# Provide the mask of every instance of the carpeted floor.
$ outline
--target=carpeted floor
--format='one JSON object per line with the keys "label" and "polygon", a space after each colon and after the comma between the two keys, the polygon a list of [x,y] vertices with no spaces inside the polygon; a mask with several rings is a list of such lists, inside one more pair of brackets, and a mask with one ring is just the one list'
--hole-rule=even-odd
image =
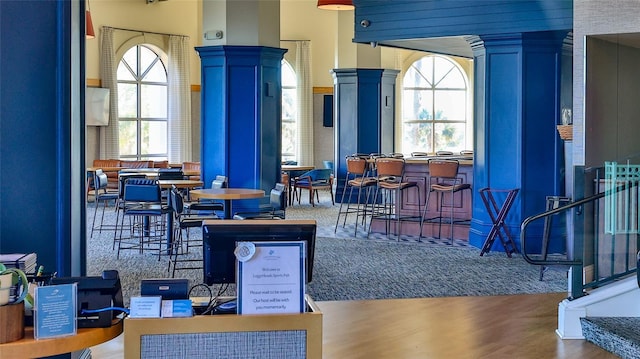
{"label": "carpeted floor", "polygon": [[[306,291],[317,301],[448,296],[460,296],[560,292],[566,291],[567,286],[566,271],[552,271],[545,273],[544,281],[539,281],[539,267],[528,265],[518,254],[511,258],[500,252],[493,252],[480,256],[480,249],[467,245],[466,241],[456,240],[453,246],[447,241],[428,239],[418,242],[417,238],[403,237],[400,242],[379,234],[373,234],[366,240],[366,232],[362,231],[353,237],[354,225],[340,226],[334,231],[339,204],[332,206],[328,197],[321,197],[321,203],[315,207],[305,204],[291,206],[287,210],[287,219],[315,219],[318,223],[315,261],[312,281]],[[88,239],[87,263],[89,275],[99,275],[104,269],[116,269],[120,273],[125,299],[139,294],[139,285],[141,278],[167,278],[167,258],[148,253],[140,254],[136,251],[124,251],[117,260],[116,253],[112,248],[113,231],[95,233],[93,239]],[[203,277],[200,270],[179,271],[176,277],[189,278],[191,286],[200,283]],[[111,223],[115,217],[112,206],[105,212],[105,221]],[[89,203],[87,214],[89,225],[93,218],[94,203]],[[198,230],[191,230],[192,237],[200,235]],[[232,286],[226,294],[234,294]],[[191,255],[199,255],[196,248]]]}

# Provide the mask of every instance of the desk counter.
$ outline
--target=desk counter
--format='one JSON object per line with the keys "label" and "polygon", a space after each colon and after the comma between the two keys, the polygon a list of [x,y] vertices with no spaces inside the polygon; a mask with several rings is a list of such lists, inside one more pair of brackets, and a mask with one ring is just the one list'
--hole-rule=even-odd
{"label": "desk counter", "polygon": [[20,340],[3,344],[0,344],[0,358],[36,358],[45,357],[73,352],[94,346],[110,340],[121,334],[123,330],[123,325],[122,321],[117,321],[111,327],[105,328],[79,328],[76,335],[47,339],[34,339],[33,327],[25,327],[25,337]]}

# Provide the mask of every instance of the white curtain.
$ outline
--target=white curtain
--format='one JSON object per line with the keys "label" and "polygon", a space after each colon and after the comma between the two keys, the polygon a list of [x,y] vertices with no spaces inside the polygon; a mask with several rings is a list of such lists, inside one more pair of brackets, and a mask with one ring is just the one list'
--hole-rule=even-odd
{"label": "white curtain", "polygon": [[169,130],[168,147],[168,160],[172,163],[178,163],[192,160],[191,117],[191,100],[189,60],[189,53],[190,49],[188,37],[171,35],[169,38],[168,61],[168,126]]}
{"label": "white curtain", "polygon": [[312,90],[311,67],[310,49],[311,45],[310,41],[296,41],[296,59],[295,68],[297,80],[298,114],[298,120],[297,157],[299,165],[315,165],[313,151],[314,147],[313,134],[313,95]]}
{"label": "white curtain", "polygon": [[118,110],[117,66],[116,58],[113,41],[113,35],[114,29],[107,27],[102,27],[100,38],[101,51],[100,62],[101,83],[102,87],[110,89],[110,98],[109,121],[108,126],[103,127],[99,127],[99,135],[100,141],[99,154],[99,158],[104,159],[119,159],[119,153]]}

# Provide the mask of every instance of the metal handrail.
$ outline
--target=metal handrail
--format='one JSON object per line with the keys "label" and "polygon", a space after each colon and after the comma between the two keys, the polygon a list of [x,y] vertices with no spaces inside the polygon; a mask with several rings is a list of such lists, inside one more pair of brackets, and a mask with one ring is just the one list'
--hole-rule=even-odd
{"label": "metal handrail", "polygon": [[608,195],[611,195],[638,185],[636,182],[630,187],[622,185],[610,190],[598,193],[589,197],[581,199],[563,206],[535,215],[528,217],[522,222],[520,235],[523,258],[529,263],[535,265],[583,265],[583,260],[571,260],[549,259],[542,260],[531,258],[526,251],[526,227],[533,221],[559,213],[572,208],[579,207],[585,204],[595,201]]}

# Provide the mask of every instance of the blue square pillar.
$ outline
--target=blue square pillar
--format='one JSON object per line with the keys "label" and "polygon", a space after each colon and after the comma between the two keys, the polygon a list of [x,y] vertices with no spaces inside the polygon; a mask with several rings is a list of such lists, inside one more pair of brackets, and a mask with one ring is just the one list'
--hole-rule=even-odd
{"label": "blue square pillar", "polygon": [[[491,228],[491,220],[478,191],[486,187],[497,189],[521,189],[505,222],[520,249],[520,225],[525,218],[545,211],[545,196],[562,194],[562,143],[556,131],[556,125],[559,124],[562,47],[566,32],[539,32],[474,37],[469,39],[474,52],[475,82],[475,134],[473,216],[469,237],[469,244],[481,248]],[[494,241],[493,250],[503,250],[500,241]],[[531,251],[539,251],[539,241],[534,241]]]}
{"label": "blue square pillar", "polygon": [[[206,188],[217,175],[224,175],[228,177],[230,187],[251,188],[263,189],[267,193],[280,179],[281,135],[281,62],[286,49],[258,46],[222,46],[196,47],[201,59],[201,173]],[[255,207],[256,201],[243,200],[233,204],[234,211]]]}
{"label": "blue square pillar", "polygon": [[[337,179],[336,200],[340,202],[345,185],[346,167],[345,157],[356,153],[390,153],[394,151],[395,98],[396,80],[399,71],[387,69],[333,69],[334,80],[335,148],[334,168]],[[350,202],[354,202],[358,199],[354,197]]]}

